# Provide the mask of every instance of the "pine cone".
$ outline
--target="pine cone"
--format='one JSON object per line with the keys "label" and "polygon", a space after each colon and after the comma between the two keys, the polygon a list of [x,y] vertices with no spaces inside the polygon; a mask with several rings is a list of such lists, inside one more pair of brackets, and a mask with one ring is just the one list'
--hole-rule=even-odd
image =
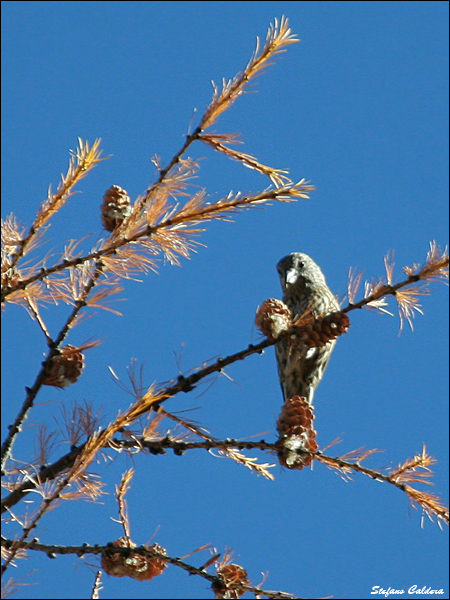
{"label": "pine cone", "polygon": [[340,311],[331,313],[323,317],[319,317],[298,328],[297,339],[308,347],[324,347],[328,342],[333,340],[347,332],[350,322],[346,313]]}
{"label": "pine cone", "polygon": [[131,207],[130,198],[124,189],[117,185],[114,185],[106,191],[103,199],[103,203],[101,207],[101,217],[104,228],[112,233],[121,223],[131,215]]}
{"label": "pine cone", "polygon": [[294,396],[283,405],[277,424],[277,429],[280,436],[278,442],[280,449],[278,453],[279,460],[281,465],[293,469],[302,469],[313,461],[313,457],[305,454],[298,454],[295,450],[307,450],[313,452],[318,451],[318,445],[316,441],[317,432],[313,428],[313,423],[314,417],[313,410],[313,406],[309,405],[306,399],[300,396]]}
{"label": "pine cone", "polygon": [[60,350],[59,354],[53,357],[49,364],[43,384],[60,388],[64,388],[76,382],[80,376],[84,365],[84,356],[78,347],[71,345],[67,345]]}
{"label": "pine cone", "polygon": [[[101,561],[102,567],[110,576],[123,577],[129,574],[129,568],[126,562],[127,557],[120,553],[116,553],[108,551],[102,554]],[[122,537],[110,544],[110,546],[136,548],[136,544],[130,541],[128,541],[126,537]]]}
{"label": "pine cone", "polygon": [[[131,552],[127,555],[111,551],[107,551],[102,556],[101,561],[102,567],[109,575],[119,577],[129,576],[140,581],[149,580],[158,575],[160,575],[167,566],[167,564],[163,559],[153,556],[144,556],[138,553]],[[138,547],[133,542],[125,537],[122,537],[111,543],[112,546],[130,548],[130,549]],[[145,548],[158,552],[162,554],[166,554],[166,550],[155,542],[152,546],[142,546]]]}
{"label": "pine cone", "polygon": [[217,575],[218,581],[212,584],[212,589],[215,594],[215,599],[237,599],[245,593],[246,591],[237,586],[240,584],[245,585],[250,585],[246,570],[239,565],[232,563],[233,564],[223,565],[217,569]]}
{"label": "pine cone", "polygon": [[[146,558],[148,567],[148,576],[139,578],[135,577],[137,579],[146,579],[148,580],[156,576],[161,574],[167,567],[167,562],[163,559],[159,557],[155,556],[150,556]],[[144,547],[159,553],[166,555],[167,553],[165,549],[157,543],[155,543],[151,546],[144,545]]]}
{"label": "pine cone", "polygon": [[280,334],[289,329],[291,325],[291,313],[288,307],[280,300],[272,298],[268,298],[260,307],[258,307],[255,319],[255,323],[259,330],[271,340],[278,338]]}

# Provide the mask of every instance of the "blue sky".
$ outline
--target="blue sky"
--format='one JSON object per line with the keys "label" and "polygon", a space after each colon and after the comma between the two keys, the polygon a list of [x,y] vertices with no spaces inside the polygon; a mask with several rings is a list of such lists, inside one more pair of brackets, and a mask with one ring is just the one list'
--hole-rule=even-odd
{"label": "blue sky", "polygon": [[[79,136],[92,142],[100,136],[105,155],[111,155],[77,187],[80,191],[54,219],[43,251],[52,253],[69,240],[93,234],[81,244],[86,251],[102,234],[98,210],[106,188],[118,183],[135,199],[154,179],[151,157],[158,153],[165,165],[181,146],[191,123],[195,124],[211,97],[211,82],[231,77],[244,67],[253,52],[256,36],[264,37],[270,21],[285,14],[302,43],[293,45],[212,128],[219,133],[241,132],[245,151],[277,168],[288,168],[294,181],[304,177],[317,186],[310,199],[237,214],[233,223],[211,223],[199,240],[205,245],[179,268],[162,262],[159,273],[125,285],[120,317],[102,312],[75,329],[67,342],[78,344],[94,336],[104,343],[87,353],[87,365],[80,382],[66,390],[42,389],[14,456],[24,461],[31,451],[38,422],[53,428],[62,403],[87,400],[104,409],[104,424],[132,401],[110,378],[108,365],[125,381],[131,357],[144,365],[144,383],[164,382],[212,358],[233,353],[262,338],[253,324],[256,307],[269,297],[281,297],[275,264],[292,250],[309,253],[322,268],[334,293],[345,295],[349,266],[364,269],[367,278],[383,276],[383,255],[394,249],[398,278],[404,265],[423,261],[432,238],[444,247],[448,239],[448,2],[86,2],[2,2],[3,217],[13,211],[21,222],[29,225],[51,182],[55,188]],[[105,543],[120,536],[113,486],[126,468],[137,469],[128,498],[133,538],[139,545],[154,537],[173,556],[182,556],[208,541],[221,551],[231,546],[255,585],[268,570],[266,589],[287,591],[302,597],[370,598],[372,586],[407,590],[412,585],[448,590],[448,534],[420,516],[400,491],[357,475],[347,484],[322,465],[300,472],[275,469],[275,482],[267,481],[230,461],[194,450],[181,457],[140,455],[94,466],[109,485],[104,504],[67,503],[47,516],[36,534],[44,543]],[[434,284],[412,331],[406,329],[398,337],[398,319],[365,311],[351,313],[351,331],[340,340],[315,398],[317,439],[323,447],[339,436],[344,441],[329,452],[337,455],[363,446],[385,450],[367,461],[368,467],[394,466],[421,450],[423,442],[437,460],[433,491],[448,499],[448,341],[447,288]],[[231,366],[224,377],[165,403],[165,407],[203,424],[216,437],[276,440],[275,422],[282,402],[272,348]],[[25,385],[32,385],[46,348],[42,333],[23,310],[10,306],[3,316],[2,390],[3,432],[23,401]],[[67,556],[52,561],[34,554],[10,574],[24,582],[16,598],[88,598],[93,582],[93,570]],[[211,598],[207,582],[172,567],[150,583],[105,577],[101,598]],[[188,155],[203,158],[197,182],[216,200],[231,191],[256,192],[268,186],[268,180],[196,142]],[[43,311],[49,330],[56,335],[70,309],[61,306]],[[190,558],[196,566],[208,560],[204,553]],[[272,456],[249,452],[264,462],[274,462]]]}

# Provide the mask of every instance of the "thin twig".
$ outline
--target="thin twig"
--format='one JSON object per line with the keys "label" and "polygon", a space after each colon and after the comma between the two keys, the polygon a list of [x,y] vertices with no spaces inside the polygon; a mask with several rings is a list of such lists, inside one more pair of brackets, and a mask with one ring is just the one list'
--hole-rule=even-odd
{"label": "thin twig", "polygon": [[101,581],[102,571],[100,570],[98,571],[97,571],[92,591],[91,596],[91,600],[99,600],[100,598],[100,592],[102,588]]}
{"label": "thin twig", "polygon": [[101,157],[101,152],[99,148],[101,140],[97,138],[92,146],[78,138],[79,144],[75,152],[71,152],[71,156],[67,173],[63,176],[57,191],[54,195],[50,191],[48,197],[41,205],[34,222],[30,228],[27,234],[21,241],[9,264],[10,268],[14,268],[17,264],[20,258],[25,255],[26,251],[32,244],[34,239],[53,214],[55,214],[72,194],[73,187],[93,168],[101,161],[106,159]]}
{"label": "thin twig", "polygon": [[86,303],[87,298],[101,274],[102,270],[101,263],[97,263],[96,269],[81,295],[80,299],[76,301],[73,309],[59,333],[55,341],[51,344],[50,349],[44,361],[33,385],[31,388],[26,388],[27,394],[26,398],[14,422],[10,425],[8,434],[2,445],[1,452],[1,466],[3,472],[6,462],[10,458],[13,446],[17,436],[21,429],[22,425],[34,403],[36,397],[43,384],[49,365],[58,352],[62,343],[66,337],[75,320]]}
{"label": "thin twig", "polygon": [[11,294],[23,290],[34,282],[43,280],[66,269],[77,267],[90,261],[112,256],[119,250],[124,247],[155,235],[163,231],[181,227],[191,223],[204,222],[223,217],[226,213],[256,206],[272,201],[280,201],[284,202],[308,197],[308,192],[315,188],[302,179],[300,182],[288,184],[274,189],[268,189],[253,195],[243,195],[237,194],[225,197],[211,204],[198,205],[197,210],[188,212],[183,207],[176,213],[153,226],[149,226],[142,228],[133,235],[126,237],[119,237],[112,242],[96,251],[90,252],[84,256],[67,259],[51,267],[43,267],[33,275],[2,291],[2,303]]}

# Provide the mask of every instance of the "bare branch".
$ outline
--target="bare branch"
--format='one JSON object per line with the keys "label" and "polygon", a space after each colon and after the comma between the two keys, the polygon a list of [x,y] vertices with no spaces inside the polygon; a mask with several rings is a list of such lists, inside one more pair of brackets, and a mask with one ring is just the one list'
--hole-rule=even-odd
{"label": "bare branch", "polygon": [[[53,558],[59,555],[75,555],[79,556],[90,555],[101,555],[112,552],[112,545],[102,546],[98,545],[92,546],[85,544],[81,546],[63,546],[51,544],[43,544],[35,540],[24,543],[20,542],[20,547],[24,547],[29,551],[36,551],[44,553]],[[199,576],[211,582],[219,585],[222,583],[216,576],[209,573],[205,570],[186,563],[180,559],[169,556],[151,549],[147,546],[135,547],[131,549],[126,547],[114,546],[113,553],[120,553],[125,557],[130,555],[130,553],[159,558],[172,565],[182,569],[191,575]],[[244,590],[270,598],[278,599],[283,598],[295,600],[301,600],[301,597],[295,596],[286,592],[278,591],[271,591],[247,585],[238,585]],[[8,549],[12,549],[17,545],[16,541],[2,538],[2,547]]]}

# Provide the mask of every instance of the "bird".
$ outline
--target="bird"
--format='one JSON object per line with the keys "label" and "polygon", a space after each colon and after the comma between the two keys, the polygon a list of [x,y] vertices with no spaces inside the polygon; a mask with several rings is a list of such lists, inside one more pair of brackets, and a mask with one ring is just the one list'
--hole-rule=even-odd
{"label": "bird", "polygon": [[[311,257],[304,253],[294,252],[282,258],[278,263],[277,267],[283,292],[283,301],[290,310],[293,322],[306,312],[316,317],[325,315],[340,310],[338,300],[329,288],[322,270]],[[323,376],[336,342],[336,340],[329,341],[325,346],[311,348],[287,336],[282,336],[275,345],[279,378],[285,403],[295,396],[300,396],[306,398],[308,404],[312,405],[315,391]]]}

